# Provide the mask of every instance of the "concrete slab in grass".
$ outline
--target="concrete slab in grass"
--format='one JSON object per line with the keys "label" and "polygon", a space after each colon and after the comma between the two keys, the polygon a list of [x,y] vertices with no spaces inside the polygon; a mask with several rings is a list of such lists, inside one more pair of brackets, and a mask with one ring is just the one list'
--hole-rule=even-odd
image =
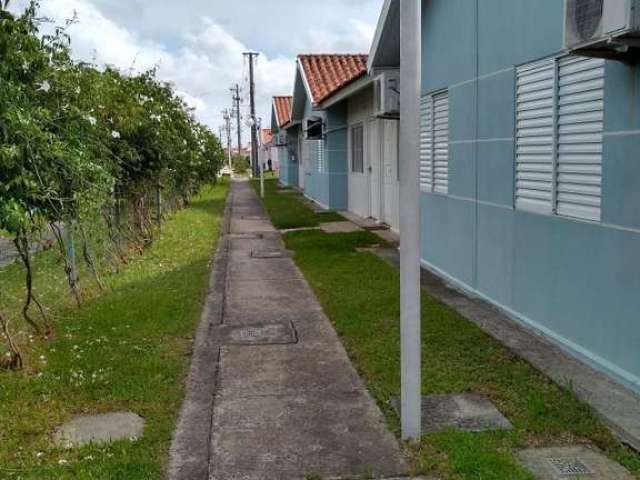
{"label": "concrete slab in grass", "polygon": [[330,234],[335,233],[350,233],[360,231],[362,231],[362,228],[351,222],[345,221],[347,222],[332,222],[324,223],[320,225],[320,229],[325,232]]}
{"label": "concrete slab in grass", "polygon": [[[485,396],[470,394],[463,395],[430,395],[422,397],[422,425],[424,433],[432,433],[441,431],[451,428],[461,431],[475,432],[497,430],[509,430],[513,428],[511,424],[491,402]],[[395,395],[391,400],[396,412],[400,412],[400,398]]]}
{"label": "concrete slab in grass", "polygon": [[580,446],[571,446],[567,447],[529,449],[519,452],[518,457],[524,466],[529,469],[537,480],[578,480],[582,479],[605,480],[630,480],[634,478],[626,469],[602,455],[597,449]]}
{"label": "concrete slab in grass", "polygon": [[79,416],[58,428],[54,436],[56,444],[65,448],[80,447],[92,443],[107,443],[122,440],[136,441],[143,433],[146,420],[131,412],[115,412],[103,414]]}

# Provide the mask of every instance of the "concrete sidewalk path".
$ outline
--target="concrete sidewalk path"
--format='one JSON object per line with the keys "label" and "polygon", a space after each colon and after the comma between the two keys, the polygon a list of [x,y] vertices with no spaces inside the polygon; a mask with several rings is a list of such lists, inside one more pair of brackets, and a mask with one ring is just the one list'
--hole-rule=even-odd
{"label": "concrete sidewalk path", "polygon": [[[207,387],[197,386],[197,376],[211,379],[210,371],[215,371],[211,417],[207,475],[210,480],[281,480],[313,478],[390,478],[406,474],[406,465],[397,441],[387,428],[383,416],[354,369],[331,324],[304,278],[284,248],[280,235],[270,222],[256,194],[247,181],[234,180],[229,203],[229,230],[224,241],[224,261],[220,261],[220,250],[214,270],[224,268],[224,278],[212,283],[223,286],[222,309],[209,327],[210,337],[200,344],[200,373],[191,371],[190,390],[196,392],[188,395],[172,451],[172,478],[199,478],[198,452],[206,429],[201,426],[206,419],[197,405],[205,406]],[[202,358],[215,359],[206,368]],[[198,365],[198,340],[193,364]]]}

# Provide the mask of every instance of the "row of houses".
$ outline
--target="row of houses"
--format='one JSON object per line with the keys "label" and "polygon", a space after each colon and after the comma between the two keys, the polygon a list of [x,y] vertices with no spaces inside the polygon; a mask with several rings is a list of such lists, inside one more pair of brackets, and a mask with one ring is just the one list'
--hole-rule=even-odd
{"label": "row of houses", "polygon": [[[640,45],[635,34],[640,30],[640,7],[632,1],[528,0],[423,0],[421,28],[421,120],[415,131],[419,138],[420,200],[415,221],[420,223],[422,265],[469,293],[485,299],[575,356],[640,394],[640,74],[634,47]],[[371,49],[367,55],[299,55],[293,94],[273,98],[272,128],[283,184],[300,188],[309,198],[328,209],[348,210],[398,229],[398,129],[400,74],[400,0],[385,0]]]}

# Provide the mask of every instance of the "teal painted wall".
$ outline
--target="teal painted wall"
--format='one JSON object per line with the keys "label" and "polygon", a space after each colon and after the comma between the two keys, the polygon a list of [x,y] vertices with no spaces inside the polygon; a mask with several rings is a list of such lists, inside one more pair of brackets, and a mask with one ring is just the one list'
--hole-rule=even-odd
{"label": "teal painted wall", "polygon": [[[339,210],[346,209],[348,200],[347,190],[348,186],[347,175],[347,107],[344,102],[323,111],[314,110],[308,100],[304,109],[304,119],[314,116],[320,116],[325,119],[326,129],[326,136],[323,142],[322,160],[316,143],[311,146],[311,161],[305,177],[305,195],[323,206],[333,210]],[[318,168],[318,161],[323,162],[324,168]]]}
{"label": "teal painted wall", "polygon": [[280,150],[280,182],[286,186],[297,186],[298,182],[298,160],[297,155],[298,133],[297,127],[291,127],[286,130],[287,134],[287,147]]}
{"label": "teal painted wall", "polygon": [[619,63],[607,61],[605,80],[605,125],[602,198],[602,220],[599,224],[514,210],[515,66],[562,53],[563,3],[557,0],[424,0],[423,5],[423,94],[447,87],[450,93],[450,132],[449,195],[421,194],[422,257],[426,265],[508,311],[522,322],[537,329],[579,357],[640,393],[640,182],[640,69]]}

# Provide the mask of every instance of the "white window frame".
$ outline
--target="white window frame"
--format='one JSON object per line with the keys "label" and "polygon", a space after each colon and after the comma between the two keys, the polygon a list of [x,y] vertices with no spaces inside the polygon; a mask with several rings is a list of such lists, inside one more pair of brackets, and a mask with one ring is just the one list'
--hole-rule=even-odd
{"label": "white window frame", "polygon": [[[364,122],[359,122],[351,125],[349,134],[350,156],[350,173],[355,174],[365,174],[365,127]],[[354,132],[356,129],[360,129],[362,133],[361,138],[361,170],[354,170],[354,155],[355,151],[354,144]]]}
{"label": "white window frame", "polygon": [[[574,219],[579,221],[602,222],[602,197],[605,97],[605,60],[567,55],[562,55],[517,67],[515,74],[515,123],[514,208],[521,211]],[[519,108],[521,104],[519,76],[521,72],[538,66],[553,71],[551,111],[549,122],[551,127],[550,188],[550,197],[547,205],[542,200],[539,205],[525,199],[521,201],[519,183],[522,179],[521,147],[525,147],[520,127],[522,119]]]}

